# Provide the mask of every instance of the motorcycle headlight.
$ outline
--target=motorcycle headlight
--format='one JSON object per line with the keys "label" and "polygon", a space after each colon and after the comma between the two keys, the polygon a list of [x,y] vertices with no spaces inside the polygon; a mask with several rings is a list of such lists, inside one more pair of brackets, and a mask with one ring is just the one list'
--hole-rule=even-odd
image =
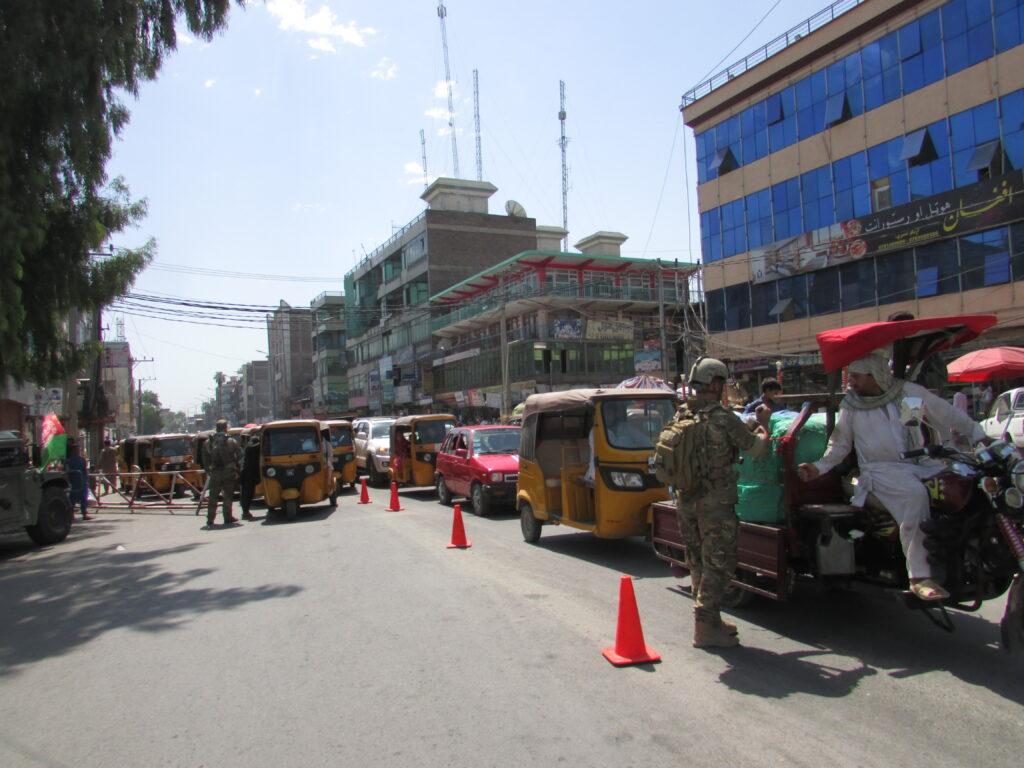
{"label": "motorcycle headlight", "polygon": [[608,475],[614,485],[620,488],[642,489],[644,484],[642,475],[636,472],[610,471]]}
{"label": "motorcycle headlight", "polygon": [[1004,499],[1007,506],[1014,509],[1019,509],[1024,508],[1024,493],[1014,487],[1005,490]]}
{"label": "motorcycle headlight", "polygon": [[276,476],[277,472],[276,468],[272,467],[268,467],[265,472],[265,475],[272,478]]}
{"label": "motorcycle headlight", "polygon": [[305,472],[308,476],[309,475],[313,474],[315,470],[314,466],[311,464],[307,464],[305,467]]}
{"label": "motorcycle headlight", "polygon": [[1024,494],[1024,461],[1019,461],[1014,467],[1011,472],[1011,476],[1014,486]]}

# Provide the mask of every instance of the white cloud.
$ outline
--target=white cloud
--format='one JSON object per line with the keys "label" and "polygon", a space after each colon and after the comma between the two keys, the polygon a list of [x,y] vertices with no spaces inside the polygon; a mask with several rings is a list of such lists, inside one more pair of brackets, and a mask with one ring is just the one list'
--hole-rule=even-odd
{"label": "white cloud", "polygon": [[371,71],[371,77],[383,80],[392,80],[396,77],[397,71],[397,64],[393,62],[387,57],[382,57],[375,69]]}
{"label": "white cloud", "polygon": [[291,205],[291,210],[296,213],[321,213],[327,209],[322,203],[314,202],[304,202],[296,201]]}
{"label": "white cloud", "polygon": [[342,23],[328,5],[323,4],[314,12],[309,11],[306,0],[267,0],[265,8],[277,20],[279,28],[284,31],[310,35],[316,38],[335,38],[344,43],[360,47],[365,47],[367,37],[376,34],[376,30],[371,27],[359,27],[355,21]]}
{"label": "white cloud", "polygon": [[211,78],[212,79],[207,79],[204,83],[204,87],[206,88],[210,88],[214,86],[216,84],[216,80]]}
{"label": "white cloud", "polygon": [[434,107],[425,111],[425,116],[438,120],[443,120],[447,121],[449,117],[449,114],[446,108],[438,107]]}
{"label": "white cloud", "polygon": [[260,97],[262,94],[262,90],[259,88],[255,88],[253,91],[253,95],[256,97]]}
{"label": "white cloud", "polygon": [[[437,135],[441,137],[446,137],[451,135],[451,128],[448,126],[444,126],[437,129]],[[455,130],[456,135],[460,135],[463,133],[463,129],[460,127],[456,127]]]}
{"label": "white cloud", "polygon": [[[435,83],[433,94],[435,98],[447,98],[448,88],[448,80],[442,80]],[[453,80],[452,82],[453,93],[456,88],[456,84]]]}
{"label": "white cloud", "polygon": [[324,52],[335,53],[336,49],[330,39],[326,37],[310,38],[307,42],[310,48]]}
{"label": "white cloud", "polygon": [[[404,163],[405,176],[401,181],[408,185],[423,185],[423,180],[424,170],[420,162],[413,161]],[[436,179],[436,176],[429,176],[428,183]]]}

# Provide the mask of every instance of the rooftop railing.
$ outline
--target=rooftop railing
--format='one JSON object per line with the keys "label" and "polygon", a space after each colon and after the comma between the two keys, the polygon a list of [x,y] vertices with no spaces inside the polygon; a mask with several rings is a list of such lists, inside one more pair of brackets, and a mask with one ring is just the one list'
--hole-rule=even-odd
{"label": "rooftop railing", "polygon": [[372,263],[377,257],[383,254],[387,251],[425,217],[426,213],[426,209],[393,234],[389,239],[369,253],[362,259],[358,263],[348,274],[351,274],[358,270],[368,263]]}
{"label": "rooftop railing", "polygon": [[864,0],[837,0],[830,5],[735,63],[708,78],[685,93],[682,98],[682,107],[686,107],[793,44],[852,9],[866,1]]}

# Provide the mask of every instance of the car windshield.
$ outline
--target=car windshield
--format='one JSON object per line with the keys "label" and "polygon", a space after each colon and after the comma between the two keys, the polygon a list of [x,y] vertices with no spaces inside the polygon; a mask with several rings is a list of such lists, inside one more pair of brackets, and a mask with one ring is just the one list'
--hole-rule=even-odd
{"label": "car windshield", "polygon": [[390,426],[391,422],[387,422],[383,423],[376,423],[372,425],[371,437],[375,439],[380,438],[385,438],[389,436]]}
{"label": "car windshield", "polygon": [[1015,411],[1024,410],[1024,392],[1019,392],[1016,396],[1014,400],[1013,408]]}
{"label": "car windshield", "polygon": [[264,455],[276,456],[300,453],[310,453],[318,451],[317,429],[309,426],[268,430],[265,434],[264,443]]}
{"label": "car windshield", "polygon": [[616,399],[604,401],[601,405],[602,418],[608,443],[615,448],[634,450],[652,450],[665,423],[673,417],[675,410],[672,398],[652,398],[650,399]]}
{"label": "car windshield", "polygon": [[352,431],[350,427],[332,426],[330,429],[331,441],[332,447],[347,447],[353,445]]}
{"label": "car windshield", "polygon": [[191,452],[191,442],[189,438],[185,437],[165,439],[155,443],[154,450],[154,455],[159,456],[179,456],[187,454]]}
{"label": "car windshield", "polygon": [[443,440],[445,435],[454,427],[454,423],[450,421],[425,421],[417,424],[415,428],[415,442],[418,444],[428,444],[439,443]]}
{"label": "car windshield", "polygon": [[474,454],[517,454],[519,450],[521,433],[520,428],[511,428],[507,429],[500,429],[476,431],[473,438]]}

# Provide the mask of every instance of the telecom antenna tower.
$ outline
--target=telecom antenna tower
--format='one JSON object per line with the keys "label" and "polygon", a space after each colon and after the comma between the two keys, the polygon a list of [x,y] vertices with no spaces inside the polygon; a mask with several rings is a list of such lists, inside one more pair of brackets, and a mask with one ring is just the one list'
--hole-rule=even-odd
{"label": "telecom antenna tower", "polygon": [[481,134],[479,102],[479,94],[478,69],[473,69],[473,87],[474,109],[476,161],[477,178],[478,182],[483,180],[482,167]]}
{"label": "telecom antenna tower", "polygon": [[422,162],[424,188],[427,188],[428,183],[427,159],[426,152],[425,133],[422,128],[419,133],[420,137]]}
{"label": "telecom antenna tower", "polygon": [[455,128],[455,117],[453,99],[453,86],[450,71],[449,53],[446,29],[446,10],[443,0],[439,3],[437,11],[440,21],[447,90],[448,110],[449,119],[448,124],[451,136],[453,163],[453,178],[460,177],[457,143]]}
{"label": "telecom antenna tower", "polygon": [[566,232],[563,241],[563,251],[567,252],[569,247],[567,202],[568,182],[567,149],[568,139],[565,132],[566,111],[565,104],[565,82],[560,80],[560,109],[558,115],[561,133],[560,141],[561,155],[562,193],[563,228]]}

